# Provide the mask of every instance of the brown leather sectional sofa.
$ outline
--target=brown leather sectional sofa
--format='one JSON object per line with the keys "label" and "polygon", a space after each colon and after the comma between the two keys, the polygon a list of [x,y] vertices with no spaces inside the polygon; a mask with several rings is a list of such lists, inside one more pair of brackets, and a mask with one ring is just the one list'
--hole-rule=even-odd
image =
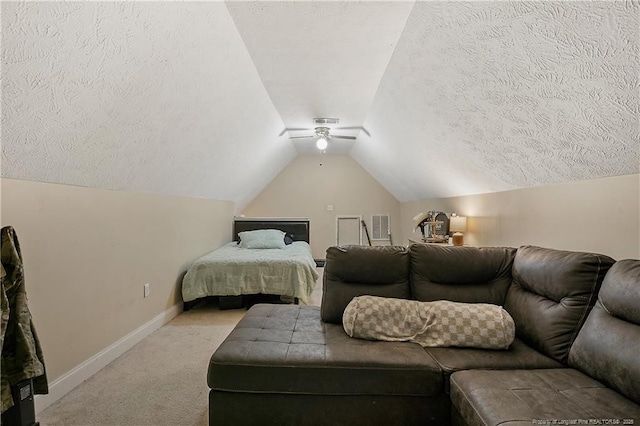
{"label": "brown leather sectional sofa", "polygon": [[[640,260],[615,261],[604,255],[554,250],[529,246],[514,248],[482,248],[415,245],[409,247],[333,247],[327,250],[322,307],[262,304],[253,306],[211,358],[208,372],[209,398],[209,423],[213,425],[424,425],[640,424]],[[353,297],[364,294],[424,301],[445,300],[503,305],[515,321],[516,339],[507,351],[451,347],[423,348],[415,343],[371,341],[349,338],[342,328],[342,312]]]}

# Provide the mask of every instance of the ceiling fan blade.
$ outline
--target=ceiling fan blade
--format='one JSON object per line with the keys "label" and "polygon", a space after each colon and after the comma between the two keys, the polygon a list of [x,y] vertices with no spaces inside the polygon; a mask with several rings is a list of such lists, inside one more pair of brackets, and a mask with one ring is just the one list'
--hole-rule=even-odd
{"label": "ceiling fan blade", "polygon": [[358,139],[354,136],[350,136],[336,135],[332,135],[329,137],[339,139],[355,140]]}
{"label": "ceiling fan blade", "polygon": [[307,136],[290,136],[289,139],[298,139],[309,138],[313,138],[318,137],[315,135],[311,135]]}
{"label": "ceiling fan blade", "polygon": [[352,126],[348,127],[337,127],[336,130],[342,130],[340,129],[349,130],[359,130],[363,131],[366,135],[370,137],[371,135],[370,133],[365,127],[361,126]]}
{"label": "ceiling fan blade", "polygon": [[286,133],[292,131],[311,131],[314,129],[308,128],[285,128],[280,132],[279,137],[283,136]]}

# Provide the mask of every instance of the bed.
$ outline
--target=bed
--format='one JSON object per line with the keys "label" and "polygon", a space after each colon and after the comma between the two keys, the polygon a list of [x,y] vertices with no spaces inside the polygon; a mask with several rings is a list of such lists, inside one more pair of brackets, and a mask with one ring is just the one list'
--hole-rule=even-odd
{"label": "bed", "polygon": [[[211,296],[219,296],[220,308],[233,308],[243,306],[243,296],[254,295],[270,295],[283,297],[287,300],[308,304],[316,282],[319,277],[309,244],[309,221],[305,218],[235,218],[233,226],[234,240],[196,260],[188,269],[182,284],[182,296],[187,310],[200,299]],[[255,249],[243,248],[238,243],[240,232],[259,230],[276,229],[284,232],[291,241],[281,249]]]}

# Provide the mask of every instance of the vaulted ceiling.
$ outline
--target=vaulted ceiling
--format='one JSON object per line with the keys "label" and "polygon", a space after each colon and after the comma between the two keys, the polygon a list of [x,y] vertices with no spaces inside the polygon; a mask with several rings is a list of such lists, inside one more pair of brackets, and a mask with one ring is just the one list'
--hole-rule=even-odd
{"label": "vaulted ceiling", "polygon": [[640,172],[640,3],[635,1],[603,2],[483,2],[467,1],[327,2],[323,1],[255,2],[2,2],[2,177],[234,201],[241,208],[260,192],[295,156],[315,152],[314,139],[288,139],[313,127],[313,117],[340,118],[331,131],[357,137],[356,141],[332,140],[326,151],[348,153],[400,201],[471,194]]}

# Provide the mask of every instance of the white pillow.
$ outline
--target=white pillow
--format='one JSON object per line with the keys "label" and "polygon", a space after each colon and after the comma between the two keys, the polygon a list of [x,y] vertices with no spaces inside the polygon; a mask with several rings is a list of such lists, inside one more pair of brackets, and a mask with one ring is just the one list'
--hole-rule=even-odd
{"label": "white pillow", "polygon": [[247,231],[241,232],[238,234],[240,238],[240,247],[251,249],[281,249],[285,248],[285,244],[284,240],[285,232],[274,229],[265,229],[263,230]]}

